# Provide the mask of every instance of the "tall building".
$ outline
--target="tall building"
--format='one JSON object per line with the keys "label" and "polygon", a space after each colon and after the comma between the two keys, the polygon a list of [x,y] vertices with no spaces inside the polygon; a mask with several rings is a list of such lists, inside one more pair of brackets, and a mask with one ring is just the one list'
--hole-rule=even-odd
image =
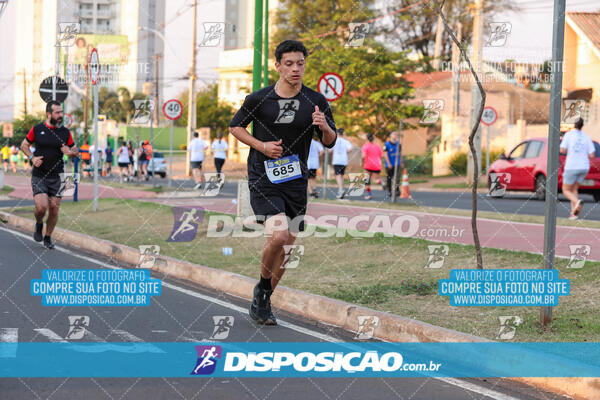
{"label": "tall building", "polygon": [[[252,91],[252,74],[247,72],[253,69],[254,21],[254,0],[226,0],[225,7],[225,37],[224,50],[219,54],[218,81],[218,100],[240,107],[246,95]],[[233,136],[229,134],[229,158],[239,161],[246,161],[249,150],[249,146],[239,142]],[[278,0],[269,0],[269,37],[274,33],[273,22],[279,4]],[[273,61],[269,60],[270,70]]]}
{"label": "tall building", "polygon": [[[19,0],[16,5],[15,57],[14,117],[20,117],[25,112],[38,113],[43,111],[44,105],[38,93],[39,85],[44,78],[55,74],[57,70],[64,77],[66,71],[67,81],[72,80],[67,108],[78,107],[84,91],[85,64],[91,47],[97,47],[101,66],[100,85],[115,89],[123,85],[132,92],[141,91],[156,79],[156,69],[155,55],[164,53],[164,43],[158,35],[140,28],[149,28],[164,34],[165,0]],[[58,56],[56,44],[61,23],[80,23],[80,32],[70,46],[59,47]],[[158,61],[158,80],[163,80],[163,58]]]}

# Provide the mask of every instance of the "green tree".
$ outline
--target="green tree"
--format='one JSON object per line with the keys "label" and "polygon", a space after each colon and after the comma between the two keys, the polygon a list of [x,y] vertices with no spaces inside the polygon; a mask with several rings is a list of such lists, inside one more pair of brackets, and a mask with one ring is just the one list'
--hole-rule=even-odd
{"label": "green tree", "polygon": [[[235,111],[232,106],[218,101],[218,84],[210,84],[196,94],[196,127],[210,127],[212,136],[219,132],[227,133],[227,129]],[[182,117],[176,121],[176,126],[187,126],[188,94],[188,90],[180,94],[179,99],[182,103],[183,109]]]}
{"label": "green tree", "polygon": [[[132,117],[134,112],[134,100],[143,99],[149,97],[143,93],[137,92],[132,96],[127,88],[123,87],[119,87],[116,92],[104,87],[100,87],[98,94],[98,109],[100,114],[105,114],[107,118],[127,124]],[[85,99],[82,99],[79,108],[71,112],[79,121],[83,121],[84,111]],[[88,118],[92,120],[91,99],[90,100]]]}
{"label": "green tree", "polygon": [[373,18],[372,0],[363,0],[359,2],[348,0],[333,1],[327,0],[299,3],[292,0],[284,0],[276,15],[277,29],[272,42],[275,47],[283,39],[301,39],[309,51],[306,66],[304,84],[316,90],[320,76],[327,72],[337,72],[345,82],[344,92],[341,98],[331,103],[337,127],[343,127],[350,134],[359,132],[372,133],[381,138],[391,131],[397,129],[399,121],[419,115],[423,109],[419,106],[407,105],[404,101],[412,97],[413,90],[402,74],[415,70],[420,66],[407,58],[407,53],[392,51],[376,40],[377,29],[372,29],[361,47],[345,47],[349,35],[348,24],[352,22],[362,22]]}
{"label": "green tree", "polygon": [[[13,125],[13,137],[9,140],[9,144],[19,146],[27,134],[33,126],[40,123],[45,120],[45,114],[32,115],[28,114],[19,119],[15,119],[12,121]],[[3,146],[6,139],[2,138],[1,142]]]}
{"label": "green tree", "polygon": [[282,0],[275,16],[275,23],[277,27],[272,39],[271,46],[274,50],[277,44],[286,39],[304,39],[316,37],[332,31],[347,29],[349,23],[365,21],[373,17],[374,13],[372,7],[374,0],[317,0],[310,2],[299,2],[295,0]]}
{"label": "green tree", "polygon": [[[389,45],[403,50],[415,52],[426,64],[425,70],[431,70],[431,62],[434,56],[435,38],[437,30],[438,15],[436,7],[432,2],[426,2],[402,12],[396,11],[414,3],[414,1],[402,0],[393,0],[388,6],[385,12],[391,15],[393,20],[391,27],[382,27],[386,41]],[[445,15],[450,27],[455,30],[458,22],[462,23],[462,42],[468,46],[472,42],[473,22],[473,16],[472,11],[474,4],[473,0],[447,0],[443,2]],[[513,0],[496,0],[484,2],[482,13],[485,21],[494,21],[494,17],[500,13],[520,10]],[[447,61],[451,60],[452,40],[445,32],[443,36],[441,59]],[[484,30],[488,30],[490,26],[484,26]]]}

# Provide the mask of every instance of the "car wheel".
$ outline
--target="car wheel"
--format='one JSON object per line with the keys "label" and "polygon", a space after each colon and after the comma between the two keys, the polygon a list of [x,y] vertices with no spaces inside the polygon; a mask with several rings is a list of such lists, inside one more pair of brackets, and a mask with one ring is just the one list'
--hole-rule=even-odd
{"label": "car wheel", "polygon": [[596,202],[600,202],[600,191],[597,191],[593,192],[594,199]]}
{"label": "car wheel", "polygon": [[535,177],[535,195],[538,200],[545,200],[546,192],[546,178],[542,175],[541,174]]}

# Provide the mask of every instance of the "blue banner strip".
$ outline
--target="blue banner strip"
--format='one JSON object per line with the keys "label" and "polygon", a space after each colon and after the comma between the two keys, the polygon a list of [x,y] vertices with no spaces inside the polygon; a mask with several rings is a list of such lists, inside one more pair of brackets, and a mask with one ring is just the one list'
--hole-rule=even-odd
{"label": "blue banner strip", "polygon": [[318,377],[322,378],[333,377],[600,377],[600,343],[336,343],[167,343],[38,343],[0,343],[0,377]]}

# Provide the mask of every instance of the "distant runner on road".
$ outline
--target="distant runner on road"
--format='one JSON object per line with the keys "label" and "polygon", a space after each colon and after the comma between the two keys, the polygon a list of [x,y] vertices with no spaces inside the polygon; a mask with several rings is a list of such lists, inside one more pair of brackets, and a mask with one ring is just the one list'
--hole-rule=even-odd
{"label": "distant runner on road", "polygon": [[[63,110],[61,104],[55,101],[50,101],[46,107],[47,121],[33,126],[21,144],[22,152],[33,162],[32,176],[31,181],[35,206],[34,214],[36,221],[35,231],[33,236],[35,241],[39,242],[43,241],[45,247],[53,250],[54,244],[50,237],[57,223],[61,197],[61,181],[60,174],[64,169],[63,155],[74,157],[78,156],[79,152],[68,129],[62,126],[63,116]],[[42,237],[43,225],[43,220],[47,210],[48,216],[46,222],[46,232]],[[35,144],[35,153],[31,151],[31,144]]]}

